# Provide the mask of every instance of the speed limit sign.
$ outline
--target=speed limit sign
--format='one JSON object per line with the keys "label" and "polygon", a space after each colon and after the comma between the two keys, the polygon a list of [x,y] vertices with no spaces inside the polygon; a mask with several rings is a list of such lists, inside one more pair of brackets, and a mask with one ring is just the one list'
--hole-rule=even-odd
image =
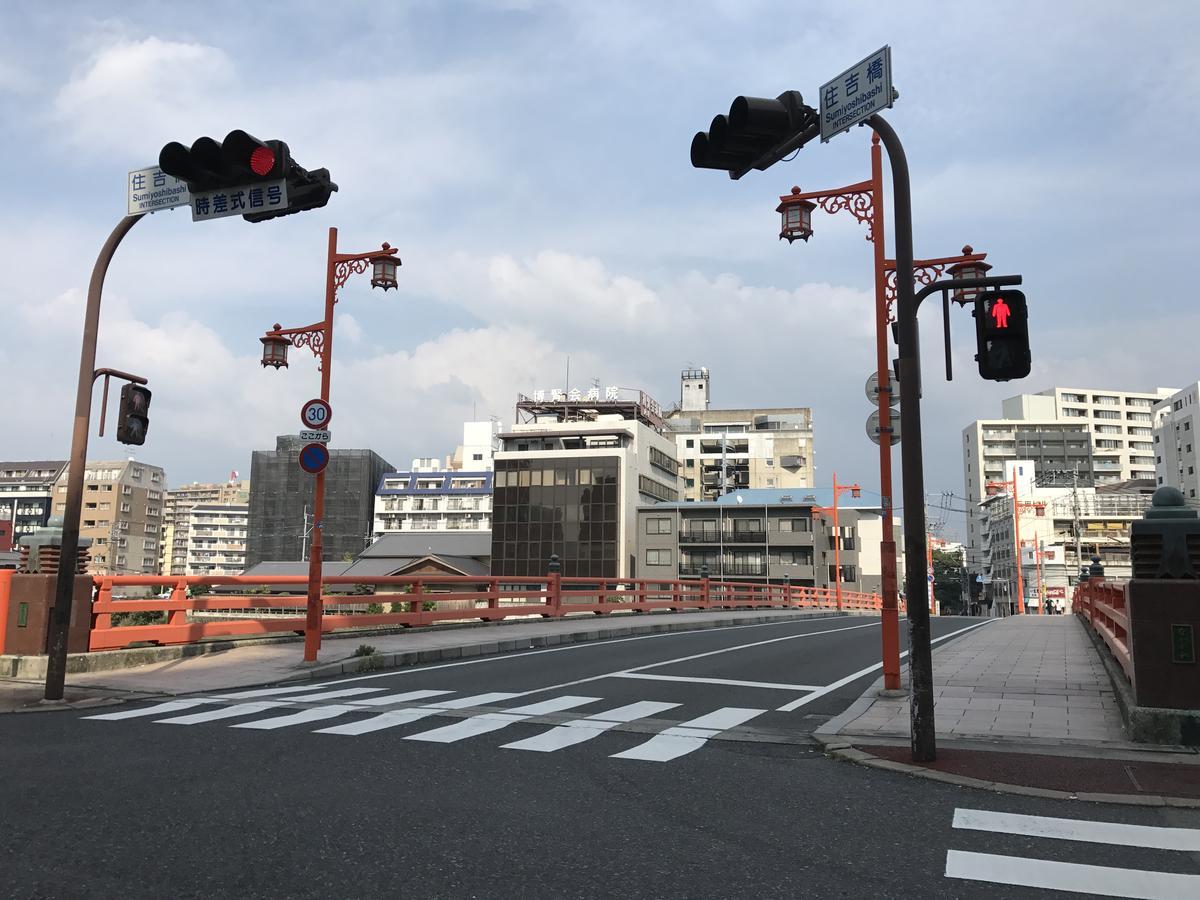
{"label": "speed limit sign", "polygon": [[313,399],[304,404],[301,411],[301,421],[307,427],[313,429],[323,429],[327,427],[331,419],[332,413],[330,405],[322,399]]}

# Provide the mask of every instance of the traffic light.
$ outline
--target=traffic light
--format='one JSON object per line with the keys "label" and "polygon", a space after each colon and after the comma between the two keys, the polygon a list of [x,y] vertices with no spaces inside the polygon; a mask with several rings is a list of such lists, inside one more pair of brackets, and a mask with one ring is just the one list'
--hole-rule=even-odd
{"label": "traffic light", "polygon": [[974,314],[976,321],[977,345],[976,359],[981,377],[988,380],[1005,381],[1027,377],[1031,369],[1031,353],[1029,344],[1028,311],[1025,295],[1017,290],[982,291],[976,296]]}
{"label": "traffic light", "polygon": [[328,170],[323,168],[309,172],[294,165],[288,177],[288,206],[283,209],[244,214],[243,218],[250,222],[258,222],[307,210],[326,206],[332,193],[338,190],[337,185],[331,181]]}
{"label": "traffic light", "polygon": [[738,178],[751,168],[765,170],[819,133],[819,119],[816,111],[804,103],[799,92],[789,90],[775,99],[740,96],[734,99],[728,115],[718,115],[713,119],[708,132],[698,132],[691,143],[691,162],[694,167],[726,170],[732,178]]}
{"label": "traffic light", "polygon": [[148,414],[152,393],[148,388],[135,384],[126,384],[121,390],[120,406],[116,436],[119,442],[129,445],[142,445],[145,441],[149,423]]}

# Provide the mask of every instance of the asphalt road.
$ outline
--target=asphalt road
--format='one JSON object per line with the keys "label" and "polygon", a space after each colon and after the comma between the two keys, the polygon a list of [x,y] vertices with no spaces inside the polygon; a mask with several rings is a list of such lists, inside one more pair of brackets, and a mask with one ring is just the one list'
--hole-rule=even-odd
{"label": "asphalt road", "polygon": [[[347,678],[253,696],[198,697],[75,713],[16,714],[0,717],[0,895],[18,897],[1046,897],[1054,891],[999,884],[996,879],[1115,890],[1142,884],[1140,896],[1196,897],[1200,871],[1200,813],[1194,810],[1104,806],[992,794],[826,760],[806,735],[843,709],[875,679],[879,649],[878,621],[854,617],[620,639]],[[932,622],[935,639],[979,623],[944,617]],[[1113,834],[1089,822],[1147,826]],[[1052,827],[1019,816],[1056,817]]]}

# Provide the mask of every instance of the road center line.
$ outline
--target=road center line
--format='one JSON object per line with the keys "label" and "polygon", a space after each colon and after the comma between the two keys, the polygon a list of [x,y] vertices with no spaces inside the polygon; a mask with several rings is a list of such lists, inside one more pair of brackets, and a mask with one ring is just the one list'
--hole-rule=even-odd
{"label": "road center line", "polygon": [[[807,704],[864,676],[882,668],[882,661],[845,677],[812,693],[807,694],[776,709],[781,712],[790,712]],[[931,645],[988,624],[993,620],[984,621],[950,633],[931,640]],[[908,655],[909,651],[900,652],[901,659]]]}
{"label": "road center line", "polygon": [[744,687],[787,690],[792,691],[813,691],[820,690],[822,686],[817,686],[750,681],[716,678],[679,676],[658,675],[631,672],[618,674],[612,677],[621,678],[690,683],[727,685]]}

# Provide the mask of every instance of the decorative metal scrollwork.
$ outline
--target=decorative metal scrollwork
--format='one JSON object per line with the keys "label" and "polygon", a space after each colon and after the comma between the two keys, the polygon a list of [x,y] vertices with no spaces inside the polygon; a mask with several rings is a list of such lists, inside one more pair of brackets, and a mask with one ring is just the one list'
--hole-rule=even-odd
{"label": "decorative metal scrollwork", "polygon": [[293,346],[298,347],[307,346],[318,360],[318,371],[321,371],[321,364],[325,341],[324,331],[320,330],[312,330],[297,333],[291,336]]}
{"label": "decorative metal scrollwork", "polygon": [[360,274],[366,271],[370,265],[370,261],[366,258],[339,261],[335,264],[334,277],[334,285],[335,289],[334,302],[338,302],[336,292],[342,288],[351,274]]}
{"label": "decorative metal scrollwork", "polygon": [[861,223],[865,223],[868,229],[866,239],[873,242],[873,202],[871,193],[865,191],[852,193],[830,195],[816,198],[818,204],[823,211],[829,214],[833,214],[842,210],[847,210]]}
{"label": "decorative metal scrollwork", "polygon": [[[913,272],[914,280],[914,285],[918,284],[926,286],[939,279],[942,275],[946,266],[943,264],[915,265]],[[890,323],[896,321],[893,307],[897,296],[896,277],[896,268],[889,268],[886,273],[885,284],[885,293],[888,321]]]}

